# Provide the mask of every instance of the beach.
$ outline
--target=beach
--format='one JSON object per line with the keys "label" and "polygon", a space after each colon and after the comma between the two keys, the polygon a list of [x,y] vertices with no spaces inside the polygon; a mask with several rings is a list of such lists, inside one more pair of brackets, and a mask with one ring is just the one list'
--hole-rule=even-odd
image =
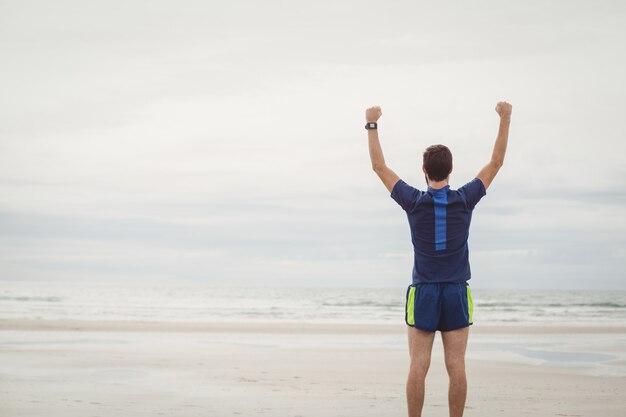
{"label": "beach", "polygon": [[[181,323],[146,321],[1,319],[0,327],[0,415],[5,416],[236,416],[406,416],[405,379],[409,362],[404,325],[382,324],[214,323]],[[465,416],[623,416],[626,409],[626,328],[478,326],[471,327],[467,356],[468,387]],[[434,344],[432,362],[427,382],[424,416],[447,416],[447,382],[439,333]]]}

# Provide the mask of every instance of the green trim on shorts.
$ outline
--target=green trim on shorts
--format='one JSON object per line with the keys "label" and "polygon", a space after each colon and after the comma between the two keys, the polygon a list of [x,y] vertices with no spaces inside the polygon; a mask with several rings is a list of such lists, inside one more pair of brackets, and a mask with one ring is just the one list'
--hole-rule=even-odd
{"label": "green trim on shorts", "polygon": [[414,311],[414,306],[415,292],[416,288],[415,286],[411,286],[409,290],[408,300],[407,305],[407,312],[406,310],[407,316],[407,323],[412,326],[415,324]]}
{"label": "green trim on shorts", "polygon": [[472,324],[473,322],[473,301],[471,291],[469,285],[466,286],[467,292],[468,305],[469,317],[469,323]]}

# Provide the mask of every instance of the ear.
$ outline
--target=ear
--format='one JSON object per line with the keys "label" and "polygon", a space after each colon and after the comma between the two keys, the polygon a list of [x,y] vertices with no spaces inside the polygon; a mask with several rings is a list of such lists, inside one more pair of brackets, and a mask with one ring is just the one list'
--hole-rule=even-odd
{"label": "ear", "polygon": [[422,169],[424,174],[427,174],[425,167],[425,165],[422,165]]}

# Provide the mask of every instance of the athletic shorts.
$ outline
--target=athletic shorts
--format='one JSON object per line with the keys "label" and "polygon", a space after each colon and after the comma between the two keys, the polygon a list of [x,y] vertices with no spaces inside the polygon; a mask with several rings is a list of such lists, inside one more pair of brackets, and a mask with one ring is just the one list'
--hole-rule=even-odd
{"label": "athletic shorts", "polygon": [[407,288],[405,308],[405,321],[408,326],[431,332],[440,331],[448,331],[466,327],[473,324],[473,302],[469,284],[464,283],[426,283],[412,284]]}

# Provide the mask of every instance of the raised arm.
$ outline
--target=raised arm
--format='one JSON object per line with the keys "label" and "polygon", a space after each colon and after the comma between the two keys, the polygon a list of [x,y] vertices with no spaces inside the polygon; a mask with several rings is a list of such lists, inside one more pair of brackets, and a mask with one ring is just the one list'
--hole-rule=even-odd
{"label": "raised arm", "polygon": [[[378,135],[378,129],[368,129],[369,152],[373,169],[382,181],[390,193],[393,189],[394,186],[399,179],[398,175],[392,170],[386,166]],[[366,109],[366,122],[377,122],[382,114],[381,108],[377,106]]]}
{"label": "raised arm", "polygon": [[495,109],[500,117],[500,120],[498,134],[495,142],[491,159],[489,163],[483,167],[476,177],[482,180],[486,190],[488,188],[503,164],[507,146],[512,109],[512,105],[507,102],[498,102]]}

